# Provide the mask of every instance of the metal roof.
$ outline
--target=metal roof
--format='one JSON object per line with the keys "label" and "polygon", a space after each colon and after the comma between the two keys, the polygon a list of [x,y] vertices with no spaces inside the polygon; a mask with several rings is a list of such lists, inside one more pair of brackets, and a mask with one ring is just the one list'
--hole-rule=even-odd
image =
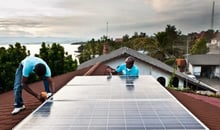
{"label": "metal roof", "polygon": [[203,55],[190,55],[189,58],[189,63],[193,65],[220,65],[220,54],[205,54]]}

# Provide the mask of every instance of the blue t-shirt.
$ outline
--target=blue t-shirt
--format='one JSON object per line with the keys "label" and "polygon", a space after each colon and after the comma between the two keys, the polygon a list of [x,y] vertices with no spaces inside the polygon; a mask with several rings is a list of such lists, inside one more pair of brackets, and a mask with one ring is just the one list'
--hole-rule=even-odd
{"label": "blue t-shirt", "polygon": [[135,65],[133,65],[131,69],[129,69],[127,68],[125,63],[121,64],[121,65],[117,67],[115,71],[118,73],[122,73],[122,75],[131,76],[138,76],[139,74],[139,70],[137,66]]}
{"label": "blue t-shirt", "polygon": [[46,77],[51,77],[51,71],[49,67],[46,62],[41,59],[41,58],[30,56],[26,57],[23,61],[22,59],[21,63],[23,66],[22,75],[25,77],[29,77],[30,73],[36,73],[34,72],[35,66],[36,65],[40,63],[44,64],[46,68],[45,78]]}

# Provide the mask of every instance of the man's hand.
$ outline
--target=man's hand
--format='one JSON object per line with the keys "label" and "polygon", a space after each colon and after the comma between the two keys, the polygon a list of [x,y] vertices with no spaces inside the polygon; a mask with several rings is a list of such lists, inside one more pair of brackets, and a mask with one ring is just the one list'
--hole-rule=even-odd
{"label": "man's hand", "polygon": [[36,98],[41,102],[44,102],[45,100],[46,99],[42,97],[40,93]]}
{"label": "man's hand", "polygon": [[109,75],[111,73],[114,74],[117,72],[115,70],[109,67],[105,69],[107,70],[105,71],[107,71]]}
{"label": "man's hand", "polygon": [[36,97],[39,101],[43,102],[49,98],[54,94],[50,93],[46,93],[46,95],[43,95],[41,91],[41,94],[37,95],[37,97]]}

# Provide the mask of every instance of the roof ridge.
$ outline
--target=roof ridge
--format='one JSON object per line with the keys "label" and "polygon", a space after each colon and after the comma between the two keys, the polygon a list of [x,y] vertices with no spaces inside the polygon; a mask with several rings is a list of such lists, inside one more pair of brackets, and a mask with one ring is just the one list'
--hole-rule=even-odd
{"label": "roof ridge", "polygon": [[102,63],[99,62],[95,64],[83,75],[86,76],[91,75],[100,65]]}

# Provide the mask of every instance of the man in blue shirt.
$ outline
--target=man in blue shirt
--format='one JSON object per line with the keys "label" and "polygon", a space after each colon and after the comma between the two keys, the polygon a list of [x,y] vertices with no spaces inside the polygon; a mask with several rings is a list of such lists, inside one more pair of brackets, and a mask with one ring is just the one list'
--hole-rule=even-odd
{"label": "man in blue shirt", "polygon": [[118,68],[111,70],[113,69],[108,69],[106,70],[110,73],[117,74],[121,74],[125,76],[138,76],[139,74],[139,70],[137,66],[135,64],[134,66],[135,59],[132,57],[130,56],[126,58],[125,63],[123,63],[117,67]]}
{"label": "man in blue shirt", "polygon": [[22,88],[35,97],[39,100],[42,100],[41,96],[33,91],[29,86],[28,83],[28,78],[32,72],[38,75],[43,81],[45,90],[47,93],[47,97],[51,96],[53,92],[53,83],[51,77],[51,71],[49,67],[45,61],[40,58],[36,57],[29,56],[22,60],[19,66],[16,71],[14,85],[14,110],[10,113],[15,114],[19,113],[21,110],[25,109],[25,107],[23,103],[22,94]]}

